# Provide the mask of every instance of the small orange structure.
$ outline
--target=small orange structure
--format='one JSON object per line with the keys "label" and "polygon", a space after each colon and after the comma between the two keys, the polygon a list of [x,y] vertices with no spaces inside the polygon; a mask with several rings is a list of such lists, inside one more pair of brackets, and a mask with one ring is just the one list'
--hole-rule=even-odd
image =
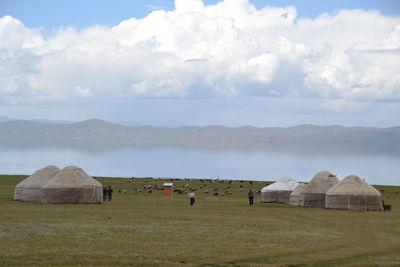
{"label": "small orange structure", "polygon": [[163,195],[167,197],[173,197],[173,183],[164,183],[163,186]]}

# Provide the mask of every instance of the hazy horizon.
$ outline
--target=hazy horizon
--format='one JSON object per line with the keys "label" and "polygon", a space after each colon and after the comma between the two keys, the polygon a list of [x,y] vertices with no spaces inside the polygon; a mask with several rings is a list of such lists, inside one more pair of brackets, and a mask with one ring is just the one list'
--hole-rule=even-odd
{"label": "hazy horizon", "polygon": [[[97,153],[69,148],[59,149],[43,148],[31,149],[25,149],[23,153],[15,149],[4,149],[0,148],[0,166],[1,174],[31,174],[38,169],[50,165],[55,165],[62,168],[71,165],[79,166],[93,176],[124,177],[152,177],[204,179],[224,179],[270,181],[275,181],[282,177],[290,177],[302,182],[308,182],[319,171],[326,170],[338,175],[338,179],[344,179],[347,175],[356,174],[371,184],[390,185],[400,185],[400,181],[397,176],[400,171],[400,167],[397,163],[399,158],[384,156],[340,155],[320,154],[298,155],[284,152],[264,151],[210,151],[191,149],[167,148],[139,149],[123,149],[101,153]],[[157,168],[153,167],[157,161]]]}
{"label": "hazy horizon", "polygon": [[248,124],[238,125],[211,124],[190,124],[174,125],[170,125],[144,124],[146,123],[141,124],[127,121],[121,121],[115,120],[115,121],[98,118],[89,118],[81,120],[68,120],[61,118],[51,119],[43,117],[14,117],[2,116],[0,113],[0,123],[7,121],[16,120],[24,120],[44,124],[48,123],[53,124],[69,124],[83,122],[85,121],[98,120],[120,125],[127,126],[138,127],[142,126],[159,127],[171,128],[194,127],[208,127],[217,126],[237,128],[243,127],[266,128],[288,128],[307,125],[314,126],[332,126],[355,127],[361,127],[370,128],[368,127],[377,128],[389,128],[396,127],[400,126],[400,124],[396,125],[379,126],[369,125],[354,125],[332,124],[319,124],[303,123],[284,126],[274,125],[269,125],[261,126]]}

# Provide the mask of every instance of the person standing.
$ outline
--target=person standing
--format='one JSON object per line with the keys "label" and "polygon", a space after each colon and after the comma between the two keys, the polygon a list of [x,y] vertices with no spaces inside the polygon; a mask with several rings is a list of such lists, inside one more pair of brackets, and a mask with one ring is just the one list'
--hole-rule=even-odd
{"label": "person standing", "polygon": [[189,193],[190,203],[191,206],[194,205],[195,201],[195,195],[194,191],[192,191]]}
{"label": "person standing", "polygon": [[252,189],[249,189],[248,195],[249,205],[253,205],[254,199],[254,191],[253,193]]}
{"label": "person standing", "polygon": [[105,202],[108,198],[108,192],[107,187],[103,187],[103,202]]}
{"label": "person standing", "polygon": [[112,200],[112,197],[113,191],[112,187],[109,185],[107,191],[108,195],[108,199],[111,203]]}

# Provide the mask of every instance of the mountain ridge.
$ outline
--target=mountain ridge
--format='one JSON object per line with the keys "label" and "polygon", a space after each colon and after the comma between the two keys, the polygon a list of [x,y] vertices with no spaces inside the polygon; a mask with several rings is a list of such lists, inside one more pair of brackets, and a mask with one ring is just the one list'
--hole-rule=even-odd
{"label": "mountain ridge", "polygon": [[296,150],[304,151],[323,150],[347,152],[370,153],[381,153],[400,154],[400,126],[383,128],[375,127],[350,127],[337,125],[323,126],[306,124],[289,127],[265,127],[245,126],[233,127],[217,125],[203,126],[162,127],[156,126],[127,126],[97,119],[92,119],[68,124],[56,124],[40,123],[27,120],[15,120],[0,122],[0,146],[13,147],[71,147],[85,149],[113,149],[135,147],[147,147],[174,146],[194,149],[219,149],[223,150],[238,149],[291,151]]}
{"label": "mountain ridge", "polygon": [[117,125],[127,127],[143,127],[166,128],[172,129],[181,128],[187,128],[185,127],[194,128],[214,127],[231,128],[254,128],[263,129],[267,128],[269,129],[273,128],[282,129],[294,128],[311,127],[332,127],[355,128],[366,128],[389,129],[400,129],[400,125],[390,126],[385,127],[371,126],[346,126],[337,124],[327,125],[305,124],[301,124],[290,126],[285,127],[281,126],[261,126],[247,125],[233,126],[219,125],[213,124],[201,126],[195,125],[186,125],[169,127],[167,126],[157,126],[144,124],[140,125],[127,125],[123,123],[112,122],[105,120],[94,118],[84,120],[80,121],[56,120],[42,119],[17,119],[4,116],[0,116],[0,123],[15,121],[26,121],[33,122],[39,124],[65,125],[65,124],[69,125],[73,124],[100,123]]}

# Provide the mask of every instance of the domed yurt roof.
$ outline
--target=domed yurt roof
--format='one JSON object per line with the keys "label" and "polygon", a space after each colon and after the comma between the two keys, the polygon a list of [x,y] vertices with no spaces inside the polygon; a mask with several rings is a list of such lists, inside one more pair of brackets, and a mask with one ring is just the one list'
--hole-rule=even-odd
{"label": "domed yurt roof", "polygon": [[50,165],[38,170],[31,175],[29,180],[25,183],[25,188],[30,187],[39,187],[39,188],[49,181],[54,175],[60,171],[60,169],[56,166]]}
{"label": "domed yurt roof", "polygon": [[301,192],[303,192],[306,186],[306,184],[304,183],[299,183],[297,187],[292,191],[291,195],[300,195]]}
{"label": "domed yurt roof", "polygon": [[25,182],[23,191],[22,196],[22,200],[25,201],[40,201],[41,195],[41,190],[40,192],[41,187],[54,177],[54,175],[58,173],[60,170],[58,167],[51,165],[38,170],[31,175],[29,180],[28,178],[26,182]]}
{"label": "domed yurt roof", "polygon": [[49,181],[41,188],[42,194],[41,202],[47,204],[66,204],[102,203],[103,192],[101,184],[83,171],[81,168],[74,166],[68,166],[63,169],[54,176],[54,178]]}
{"label": "domed yurt roof", "polygon": [[336,176],[331,173],[327,171],[321,171],[316,174],[310,182],[306,185],[304,193],[308,193],[325,194],[332,186],[336,185],[339,181],[339,180]]}
{"label": "domed yurt roof", "polygon": [[24,188],[28,188],[37,187],[39,188],[47,182],[49,178],[53,176],[55,172],[59,171],[59,168],[55,166],[50,165],[40,169],[36,171],[31,175],[16,185],[14,193],[14,200],[26,200],[23,197]]}
{"label": "domed yurt roof", "polygon": [[301,206],[304,199],[299,195],[304,192],[306,185],[305,183],[299,183],[299,185],[294,189],[290,195],[289,199],[289,203],[290,205]]}
{"label": "domed yurt roof", "polygon": [[64,168],[58,173],[54,177],[54,178],[47,182],[42,188],[83,188],[89,186],[95,186],[102,187],[102,185],[97,181],[90,176],[80,168],[75,166],[69,166]]}
{"label": "domed yurt roof", "polygon": [[379,191],[357,176],[355,175],[349,175],[344,179],[340,182],[328,190],[326,194],[329,195],[351,195],[356,196],[354,195],[373,196],[381,196],[380,192]]}
{"label": "domed yurt roof", "polygon": [[261,190],[262,194],[263,192],[276,191],[292,191],[297,187],[299,183],[296,181],[290,178],[284,177],[273,183],[265,187]]}

